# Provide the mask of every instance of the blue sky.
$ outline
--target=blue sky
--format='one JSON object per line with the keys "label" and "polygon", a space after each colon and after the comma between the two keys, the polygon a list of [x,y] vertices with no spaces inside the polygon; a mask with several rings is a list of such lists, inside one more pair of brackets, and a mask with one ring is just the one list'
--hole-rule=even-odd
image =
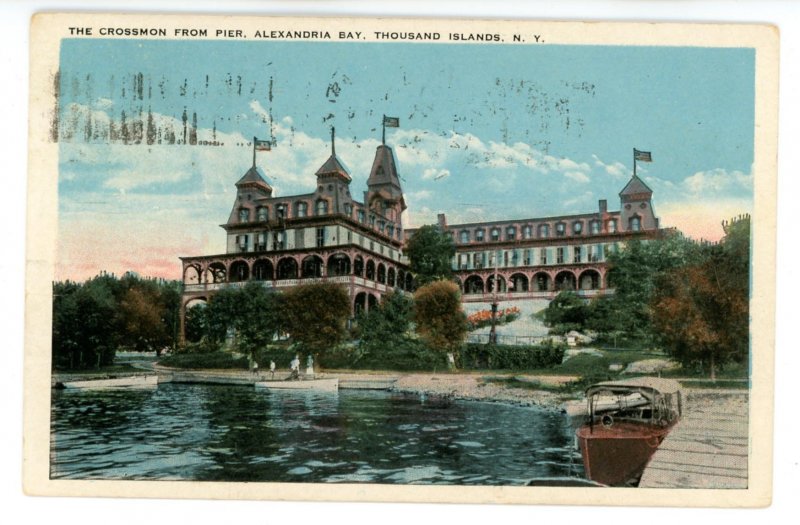
{"label": "blue sky", "polygon": [[[255,136],[275,139],[275,148],[256,159],[279,196],[312,190],[315,172],[329,154],[330,125],[336,126],[338,156],[351,171],[355,195],[363,191],[375,148],[379,144],[381,114],[400,117],[400,129],[387,129],[387,143],[394,148],[408,205],[407,228],[434,221],[437,212],[445,212],[450,223],[595,211],[598,199],[608,199],[611,210],[619,207],[617,194],[631,176],[633,147],[652,152],[654,163],[639,164],[638,173],[654,191],[654,207],[664,226],[676,226],[693,237],[719,238],[723,219],[752,210],[754,102],[754,50],[671,47],[552,46],[299,42],[143,41],[139,40],[64,40],[61,48],[59,256],[57,278],[84,279],[102,270],[179,277],[179,256],[224,252],[224,232],[219,228],[233,204],[234,184],[252,162],[252,150],[244,144]],[[108,138],[109,122],[150,113],[158,130],[175,129],[181,136],[183,112],[197,115],[198,139],[225,143],[217,147],[176,144],[126,145]]]}

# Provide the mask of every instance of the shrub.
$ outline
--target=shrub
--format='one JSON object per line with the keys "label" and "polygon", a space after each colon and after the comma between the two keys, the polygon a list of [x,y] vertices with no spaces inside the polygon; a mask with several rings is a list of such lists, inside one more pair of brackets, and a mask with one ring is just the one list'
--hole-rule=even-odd
{"label": "shrub", "polygon": [[175,368],[198,369],[248,369],[248,359],[243,356],[235,356],[227,352],[217,351],[218,352],[200,353],[190,353],[174,354],[160,360],[159,364],[166,366]]}
{"label": "shrub", "polygon": [[461,367],[468,369],[524,369],[549,368],[560,364],[563,360],[565,345],[548,341],[539,345],[514,346],[508,345],[473,344],[465,345],[460,354]]}

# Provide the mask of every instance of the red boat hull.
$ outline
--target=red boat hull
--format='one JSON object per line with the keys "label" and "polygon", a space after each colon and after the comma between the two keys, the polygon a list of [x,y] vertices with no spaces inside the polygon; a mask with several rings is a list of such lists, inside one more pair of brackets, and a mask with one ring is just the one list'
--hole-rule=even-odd
{"label": "red boat hull", "polygon": [[629,484],[633,480],[638,480],[650,459],[671,428],[626,422],[616,422],[608,427],[598,424],[592,427],[585,425],[579,428],[576,432],[587,478],[604,485],[617,486]]}

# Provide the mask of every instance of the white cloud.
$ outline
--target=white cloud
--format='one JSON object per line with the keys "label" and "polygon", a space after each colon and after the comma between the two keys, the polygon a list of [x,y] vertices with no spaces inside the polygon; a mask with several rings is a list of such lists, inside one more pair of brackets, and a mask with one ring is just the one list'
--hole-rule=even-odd
{"label": "white cloud", "polygon": [[428,199],[433,195],[431,191],[427,190],[422,190],[408,194],[409,200],[418,201]]}
{"label": "white cloud", "polygon": [[564,173],[565,177],[576,182],[581,183],[589,183],[590,181],[589,177],[584,173],[577,171],[568,171]]}
{"label": "white cloud", "polygon": [[427,180],[438,180],[449,177],[451,174],[448,169],[429,168],[424,170],[422,177],[422,179]]}
{"label": "white cloud", "polygon": [[706,194],[711,195],[717,194],[721,192],[739,192],[742,190],[752,191],[753,183],[753,177],[752,173],[746,174],[740,171],[736,170],[730,172],[724,169],[719,168],[711,170],[698,172],[683,180],[683,185],[688,191],[694,195]]}

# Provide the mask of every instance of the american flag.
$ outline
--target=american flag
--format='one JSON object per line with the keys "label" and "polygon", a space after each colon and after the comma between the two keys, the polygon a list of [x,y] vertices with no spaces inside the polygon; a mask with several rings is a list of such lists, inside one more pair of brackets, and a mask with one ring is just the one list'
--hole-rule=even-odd
{"label": "american flag", "polygon": [[652,162],[651,152],[641,151],[634,148],[634,160],[644,162]]}
{"label": "american flag", "polygon": [[395,128],[399,127],[399,118],[397,117],[390,117],[384,116],[383,121],[384,126],[389,127],[395,127]]}
{"label": "american flag", "polygon": [[263,140],[255,139],[254,144],[255,150],[258,151],[270,151],[271,149],[271,142],[267,140]]}

